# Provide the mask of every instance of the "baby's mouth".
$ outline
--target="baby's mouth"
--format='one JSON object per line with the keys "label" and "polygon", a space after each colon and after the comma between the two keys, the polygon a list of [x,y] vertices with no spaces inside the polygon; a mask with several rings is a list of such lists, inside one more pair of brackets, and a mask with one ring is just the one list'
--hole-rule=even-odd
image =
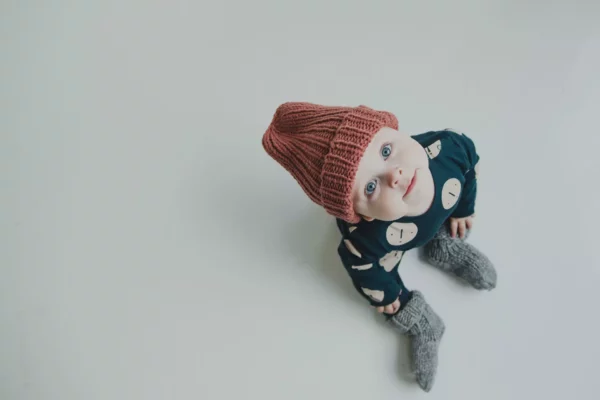
{"label": "baby's mouth", "polygon": [[404,198],[411,192],[415,185],[417,180],[416,173],[416,169],[415,172],[409,184],[403,197]]}

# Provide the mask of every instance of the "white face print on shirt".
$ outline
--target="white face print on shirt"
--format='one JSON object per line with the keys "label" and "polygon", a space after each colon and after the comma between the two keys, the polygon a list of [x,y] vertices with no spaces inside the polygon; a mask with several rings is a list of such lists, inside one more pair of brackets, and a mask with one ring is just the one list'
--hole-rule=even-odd
{"label": "white face print on shirt", "polygon": [[447,180],[444,185],[442,189],[442,193],[441,198],[443,207],[447,210],[453,207],[458,201],[461,190],[461,184],[459,180],[455,178],[450,178],[452,179]]}
{"label": "white face print on shirt", "polygon": [[393,269],[399,262],[402,258],[403,254],[403,251],[393,251],[387,254],[379,260],[380,265],[384,268],[386,272],[389,272],[393,270]]}
{"label": "white face print on shirt", "polygon": [[386,234],[386,238],[388,242],[392,245],[398,246],[403,245],[409,242],[415,238],[417,234],[418,230],[417,226],[413,223],[403,223],[395,222],[390,225],[387,229]]}
{"label": "white face print on shirt", "polygon": [[442,146],[441,142],[442,141],[438,140],[432,144],[425,149],[427,154],[431,160],[438,156],[441,150]]}
{"label": "white face print on shirt", "polygon": [[373,290],[361,287],[361,290],[374,301],[379,302],[383,301],[384,296],[384,292],[379,290]]}
{"label": "white face print on shirt", "polygon": [[352,267],[350,268],[361,271],[370,269],[371,267],[372,269],[373,264],[371,263],[372,264],[358,265],[352,265]]}
{"label": "white face print on shirt", "polygon": [[362,258],[362,255],[356,248],[352,243],[350,240],[344,240],[344,242],[347,248],[351,253],[360,258]]}

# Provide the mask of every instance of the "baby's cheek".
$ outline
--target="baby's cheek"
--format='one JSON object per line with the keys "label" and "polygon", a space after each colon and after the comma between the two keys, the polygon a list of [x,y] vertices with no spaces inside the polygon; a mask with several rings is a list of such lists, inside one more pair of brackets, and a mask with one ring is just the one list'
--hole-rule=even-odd
{"label": "baby's cheek", "polygon": [[407,214],[408,209],[402,198],[402,194],[397,191],[393,190],[388,190],[382,197],[381,195],[377,204],[377,212],[378,216],[376,219],[387,221],[393,221],[403,217]]}
{"label": "baby's cheek", "polygon": [[417,142],[415,141],[411,147],[409,152],[404,156],[404,160],[406,164],[416,169],[419,168],[429,168],[429,158],[435,158],[439,153],[441,149],[441,143],[436,142],[431,146],[431,154],[428,156],[427,150],[423,151],[423,147]]}

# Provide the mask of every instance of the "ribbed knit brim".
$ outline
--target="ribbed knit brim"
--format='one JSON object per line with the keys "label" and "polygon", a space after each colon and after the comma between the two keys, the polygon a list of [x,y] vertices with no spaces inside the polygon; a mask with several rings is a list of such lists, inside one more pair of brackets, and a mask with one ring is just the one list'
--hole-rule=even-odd
{"label": "ribbed knit brim", "polygon": [[295,102],[282,104],[276,111],[272,121],[265,133],[262,142],[267,153],[279,163],[292,175],[312,201],[324,207],[328,213],[351,223],[356,223],[361,219],[354,210],[352,198],[352,191],[357,169],[363,154],[375,134],[383,127],[398,129],[397,118],[391,113],[374,110],[365,106],[353,107],[335,107]]}

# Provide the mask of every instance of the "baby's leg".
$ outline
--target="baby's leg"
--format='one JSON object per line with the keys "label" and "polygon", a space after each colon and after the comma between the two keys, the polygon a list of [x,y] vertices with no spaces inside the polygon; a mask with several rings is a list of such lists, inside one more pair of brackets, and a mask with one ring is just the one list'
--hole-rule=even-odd
{"label": "baby's leg", "polygon": [[425,255],[431,264],[451,273],[462,279],[477,289],[484,290],[490,290],[496,287],[497,279],[497,273],[491,261],[481,252],[463,239],[456,238],[452,238],[447,226],[443,225],[433,239],[424,246]]}
{"label": "baby's leg", "polygon": [[[393,315],[388,317],[388,321],[397,331],[411,337],[412,359],[413,369],[415,373],[417,381],[421,388],[427,392],[431,390],[435,379],[438,363],[438,351],[440,342],[445,330],[445,326],[442,320],[427,303],[421,293],[417,291],[410,292],[406,291],[410,294],[404,298],[408,299],[401,307],[400,311]],[[403,297],[401,293],[400,297],[401,301]]]}

